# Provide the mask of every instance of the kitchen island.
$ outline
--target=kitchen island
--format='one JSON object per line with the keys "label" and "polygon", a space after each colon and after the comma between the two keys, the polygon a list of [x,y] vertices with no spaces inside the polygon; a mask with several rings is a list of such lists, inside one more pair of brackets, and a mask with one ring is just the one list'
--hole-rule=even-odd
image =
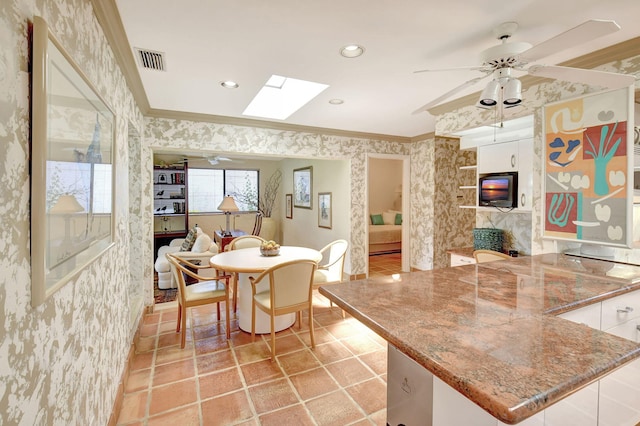
{"label": "kitchen island", "polygon": [[566,320],[557,316],[581,308],[595,305],[612,298],[628,294],[640,294],[640,267],[558,254],[546,254],[509,259],[496,262],[401,274],[397,278],[385,277],[355,281],[319,288],[322,294],[385,339],[394,347],[428,371],[432,375],[501,422],[515,424],[536,415],[540,425],[540,412],[640,357],[640,344],[635,341]]}

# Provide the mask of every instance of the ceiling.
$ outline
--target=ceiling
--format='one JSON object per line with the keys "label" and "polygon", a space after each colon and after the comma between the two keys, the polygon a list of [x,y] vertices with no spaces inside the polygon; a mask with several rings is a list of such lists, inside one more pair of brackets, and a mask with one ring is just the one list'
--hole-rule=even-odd
{"label": "ceiling", "polygon": [[[140,84],[151,112],[158,115],[165,111],[193,113],[243,119],[243,110],[272,74],[328,84],[329,88],[285,120],[271,120],[278,125],[307,126],[353,132],[413,137],[434,131],[434,117],[427,112],[412,114],[416,109],[466,81],[482,75],[479,71],[466,70],[415,74],[414,70],[480,65],[479,52],[499,43],[491,30],[502,22],[515,21],[520,25],[511,40],[535,45],[591,19],[613,19],[622,27],[620,31],[552,55],[537,64],[554,65],[639,36],[640,1],[636,0],[465,0],[342,1],[260,0],[227,1],[211,0],[107,0],[120,14],[126,42],[118,48],[132,57],[135,47],[164,53],[166,71],[142,69],[137,62],[131,72],[139,74],[134,78],[128,77],[129,84]],[[366,52],[358,58],[344,58],[338,53],[341,47],[353,43],[362,45]],[[488,79],[455,95],[459,97],[481,91]],[[240,87],[233,90],[220,87],[223,80],[235,80]],[[341,105],[330,105],[329,99],[344,99]]]}

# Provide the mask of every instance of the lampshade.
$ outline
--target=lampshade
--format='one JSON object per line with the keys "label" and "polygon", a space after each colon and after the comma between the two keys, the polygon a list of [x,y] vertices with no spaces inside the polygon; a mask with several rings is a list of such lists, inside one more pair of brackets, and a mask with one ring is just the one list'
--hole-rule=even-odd
{"label": "lampshade", "polygon": [[479,103],[484,106],[494,106],[497,104],[500,87],[500,83],[494,79],[486,86],[482,93],[480,98]]}
{"label": "lampshade", "polygon": [[50,209],[50,213],[55,214],[67,214],[76,213],[84,211],[84,209],[77,200],[74,195],[69,194],[65,195],[61,195],[56,202]]}
{"label": "lampshade", "polygon": [[222,201],[218,207],[218,210],[226,212],[239,211],[239,209],[234,200],[233,197],[229,196],[225,196]]}
{"label": "lampshade", "polygon": [[521,83],[519,79],[515,78],[509,78],[507,82],[504,87],[504,99],[503,103],[506,105],[516,105],[522,102],[521,87]]}

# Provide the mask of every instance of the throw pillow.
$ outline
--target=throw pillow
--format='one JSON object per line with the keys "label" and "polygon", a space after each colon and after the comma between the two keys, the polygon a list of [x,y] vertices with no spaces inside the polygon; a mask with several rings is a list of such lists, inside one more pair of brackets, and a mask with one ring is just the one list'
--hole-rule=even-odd
{"label": "throw pillow", "polygon": [[383,219],[381,214],[372,214],[371,216],[370,214],[372,226],[373,225],[383,225],[384,223]]}
{"label": "throw pillow", "polygon": [[197,237],[191,249],[192,252],[198,253],[202,253],[208,251],[209,247],[210,247],[212,242],[210,237],[202,231]]}
{"label": "throw pillow", "polygon": [[402,225],[402,214],[398,213],[396,213],[395,218],[394,224],[397,225]]}
{"label": "throw pillow", "polygon": [[396,214],[391,212],[384,212],[382,213],[383,223],[386,225],[390,225],[394,224],[394,222]]}
{"label": "throw pillow", "polygon": [[194,226],[192,229],[190,229],[180,249],[180,251],[191,251],[197,237],[197,227]]}

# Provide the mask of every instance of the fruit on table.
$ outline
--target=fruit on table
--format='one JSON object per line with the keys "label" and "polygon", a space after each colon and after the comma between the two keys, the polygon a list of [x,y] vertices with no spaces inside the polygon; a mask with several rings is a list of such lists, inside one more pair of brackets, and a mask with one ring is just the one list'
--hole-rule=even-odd
{"label": "fruit on table", "polygon": [[263,242],[261,245],[261,249],[266,250],[276,250],[280,248],[280,245],[274,241],[272,240],[268,240],[270,241]]}

